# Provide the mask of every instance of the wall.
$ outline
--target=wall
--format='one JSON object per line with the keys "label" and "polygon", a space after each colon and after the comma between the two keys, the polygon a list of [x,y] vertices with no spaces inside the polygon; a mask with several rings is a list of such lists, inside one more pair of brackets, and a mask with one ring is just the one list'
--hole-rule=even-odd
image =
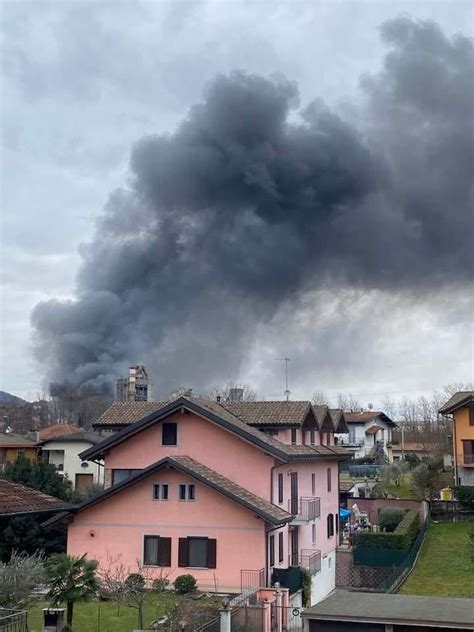
{"label": "wall", "polygon": [[30,460],[37,460],[37,448],[15,448],[11,447],[6,449],[5,456],[5,463],[14,462],[20,453],[24,456]]}
{"label": "wall", "polygon": [[[117,558],[132,572],[137,571],[137,561],[143,561],[143,535],[160,535],[172,538],[172,551],[171,568],[163,571],[173,580],[178,574],[191,573],[197,580],[201,589],[240,592],[240,569],[259,569],[265,567],[265,523],[250,511],[200,483],[172,469],[166,469],[79,513],[68,529],[68,555],[81,555],[86,553],[89,558],[99,560],[101,566],[108,566],[108,559]],[[178,537],[205,536],[217,539],[217,569],[178,568]],[[196,485],[196,501],[177,501],[177,485],[191,483]],[[170,501],[156,501],[152,499],[152,487],[154,483],[169,484]],[[154,576],[160,576],[160,568],[152,568]]]}
{"label": "wall", "polygon": [[82,467],[82,462],[78,455],[82,452],[91,447],[91,443],[84,441],[79,441],[75,442],[55,440],[45,443],[42,449],[50,452],[50,458],[49,462],[55,464],[63,463],[63,471],[75,487],[75,474],[93,474],[93,479],[95,484],[102,484],[104,480],[104,468],[96,463],[90,462],[86,462],[89,467]]}
{"label": "wall", "polygon": [[457,464],[457,469],[458,483],[462,485],[474,485],[474,464],[470,467],[464,467],[463,464],[464,453],[463,444],[463,440],[474,440],[474,425],[470,425],[469,407],[464,407],[454,412],[453,414],[455,425],[455,443],[454,445],[455,457]]}
{"label": "wall", "polygon": [[336,551],[334,550],[325,555],[322,559],[321,571],[312,577],[311,605],[314,605],[324,599],[329,593],[333,591],[336,585]]}
{"label": "wall", "polygon": [[369,520],[371,524],[378,524],[379,518],[379,510],[384,507],[394,507],[404,509],[417,509],[420,513],[420,525],[424,523],[429,511],[429,504],[425,501],[389,499],[381,498],[366,499],[362,498],[348,498],[348,510],[352,512],[352,508],[354,504],[357,504],[360,511],[369,515]]}
{"label": "wall", "polygon": [[270,477],[269,472],[274,463],[274,458],[266,455],[263,451],[232,433],[209,421],[190,413],[171,415],[166,421],[178,423],[178,446],[161,446],[161,422],[156,424],[129,438],[123,443],[111,449],[105,460],[105,468],[144,468],[166,456],[179,455],[187,455],[264,498],[270,500]]}

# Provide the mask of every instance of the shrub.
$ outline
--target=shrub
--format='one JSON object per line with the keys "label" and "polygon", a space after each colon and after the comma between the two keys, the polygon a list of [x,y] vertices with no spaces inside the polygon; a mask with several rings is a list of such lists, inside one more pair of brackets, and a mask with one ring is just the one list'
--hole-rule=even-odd
{"label": "shrub", "polygon": [[160,577],[156,579],[153,582],[152,586],[155,591],[160,592],[164,592],[170,583],[168,578],[164,577]]}
{"label": "shrub", "polygon": [[455,489],[455,496],[461,504],[464,509],[473,510],[474,508],[474,486],[456,486]]}
{"label": "shrub", "polygon": [[357,534],[356,539],[357,546],[376,549],[388,549],[409,550],[417,536],[419,529],[419,514],[417,510],[408,510],[405,514],[393,533],[371,532],[362,532]]}
{"label": "shrub", "polygon": [[379,523],[380,529],[388,533],[394,532],[396,528],[402,520],[407,510],[393,507],[387,507],[381,509],[379,513]]}
{"label": "shrub", "polygon": [[129,588],[139,590],[144,589],[146,581],[143,575],[139,573],[132,573],[126,578],[125,583],[126,587]]}
{"label": "shrub", "polygon": [[186,594],[194,591],[196,587],[196,579],[192,575],[188,574],[184,574],[177,577],[174,582],[174,586],[176,591],[181,594]]}
{"label": "shrub", "polygon": [[300,567],[301,574],[302,592],[302,602],[304,607],[309,607],[311,604],[311,591],[312,585],[311,576],[309,570],[303,567]]}

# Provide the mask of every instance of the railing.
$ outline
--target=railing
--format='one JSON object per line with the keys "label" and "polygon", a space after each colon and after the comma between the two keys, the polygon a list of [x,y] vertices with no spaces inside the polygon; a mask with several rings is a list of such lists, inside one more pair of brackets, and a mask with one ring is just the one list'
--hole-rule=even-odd
{"label": "railing", "polygon": [[298,566],[306,569],[313,575],[321,571],[321,550],[306,549],[302,549],[299,554],[289,554],[288,564],[290,567],[294,567]]}
{"label": "railing", "polygon": [[28,632],[27,616],[27,612],[18,610],[0,608],[0,632]]}
{"label": "railing", "polygon": [[288,512],[294,515],[294,520],[303,521],[309,521],[320,517],[320,497],[302,497],[300,498],[290,498],[288,502]]}
{"label": "railing", "polygon": [[470,466],[474,465],[474,454],[457,454],[457,464],[460,466]]}
{"label": "railing", "polygon": [[265,587],[265,572],[264,568],[256,570],[248,569],[241,570],[241,593],[255,589],[261,588]]}

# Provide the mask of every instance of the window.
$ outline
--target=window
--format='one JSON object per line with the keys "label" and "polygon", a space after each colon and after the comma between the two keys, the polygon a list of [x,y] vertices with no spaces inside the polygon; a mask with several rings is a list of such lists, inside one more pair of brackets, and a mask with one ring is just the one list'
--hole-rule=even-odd
{"label": "window", "polygon": [[328,569],[330,570],[332,567],[332,558],[330,557],[328,557]]}
{"label": "window", "polygon": [[470,406],[469,409],[469,425],[474,426],[474,406]]}
{"label": "window", "polygon": [[339,517],[337,513],[335,516],[335,527],[336,535],[339,531]]}
{"label": "window", "polygon": [[315,496],[316,492],[316,478],[315,473],[312,473],[311,476],[311,490],[312,496]]}
{"label": "window", "polygon": [[166,422],[162,424],[162,445],[175,446],[177,445],[177,423],[170,423]]}
{"label": "window", "polygon": [[149,566],[154,566],[171,567],[171,538],[167,537],[153,536],[144,536],[144,565]]}
{"label": "window", "polygon": [[311,445],[315,445],[315,430],[311,430],[310,433],[310,443]]}
{"label": "window", "polygon": [[354,427],[350,427],[349,430],[349,439],[348,437],[349,443],[355,443],[356,441],[356,436],[355,429]]}
{"label": "window", "polygon": [[168,484],[154,484],[153,487],[153,499],[156,500],[168,500],[169,498],[169,491]]}
{"label": "window", "polygon": [[302,444],[305,445],[306,443],[306,431],[304,430],[301,431],[302,440]]}
{"label": "window", "polygon": [[270,566],[274,566],[275,562],[275,539],[274,535],[270,535],[269,540],[269,560]]}
{"label": "window", "polygon": [[281,504],[283,503],[283,474],[279,472],[278,477],[278,503]]}
{"label": "window", "polygon": [[332,482],[331,469],[329,466],[327,469],[327,491],[330,492],[331,492],[332,486]]}
{"label": "window", "polygon": [[216,568],[216,540],[204,537],[179,538],[178,557],[178,567],[209,568]]}
{"label": "window", "polygon": [[327,537],[329,538],[333,536],[334,534],[334,517],[332,513],[329,513],[327,517]]}
{"label": "window", "polygon": [[291,442],[292,444],[296,444],[297,442],[297,430],[293,428],[292,430],[291,428]]}
{"label": "window", "polygon": [[279,563],[283,562],[284,556],[284,535],[282,531],[280,531],[278,537],[278,555]]}
{"label": "window", "polygon": [[195,485],[191,484],[192,485],[180,484],[179,487],[179,494],[178,496],[180,501],[191,501],[195,500]]}
{"label": "window", "polygon": [[271,428],[262,428],[261,430],[262,432],[270,435],[271,436],[277,436],[279,431],[277,430],[279,429]]}
{"label": "window", "polygon": [[115,485],[129,478],[135,474],[135,473],[141,471],[138,469],[112,469],[112,485]]}
{"label": "window", "polygon": [[312,526],[312,544],[316,544],[316,526],[314,523]]}

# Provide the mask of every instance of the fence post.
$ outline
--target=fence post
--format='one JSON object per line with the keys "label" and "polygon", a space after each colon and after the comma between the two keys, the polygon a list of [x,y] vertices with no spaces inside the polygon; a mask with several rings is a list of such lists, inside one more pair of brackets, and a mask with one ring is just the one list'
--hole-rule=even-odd
{"label": "fence post", "polygon": [[262,621],[263,627],[262,632],[271,632],[271,606],[269,602],[268,601],[264,601],[262,605],[262,616],[263,614]]}
{"label": "fence post", "polygon": [[274,595],[275,593],[275,600],[276,628],[277,632],[283,632],[283,607],[282,609],[283,601],[283,596],[280,585],[277,581],[274,585],[275,590]]}
{"label": "fence post", "polygon": [[228,607],[224,607],[219,610],[220,616],[220,632],[231,632],[231,616],[232,608]]}

